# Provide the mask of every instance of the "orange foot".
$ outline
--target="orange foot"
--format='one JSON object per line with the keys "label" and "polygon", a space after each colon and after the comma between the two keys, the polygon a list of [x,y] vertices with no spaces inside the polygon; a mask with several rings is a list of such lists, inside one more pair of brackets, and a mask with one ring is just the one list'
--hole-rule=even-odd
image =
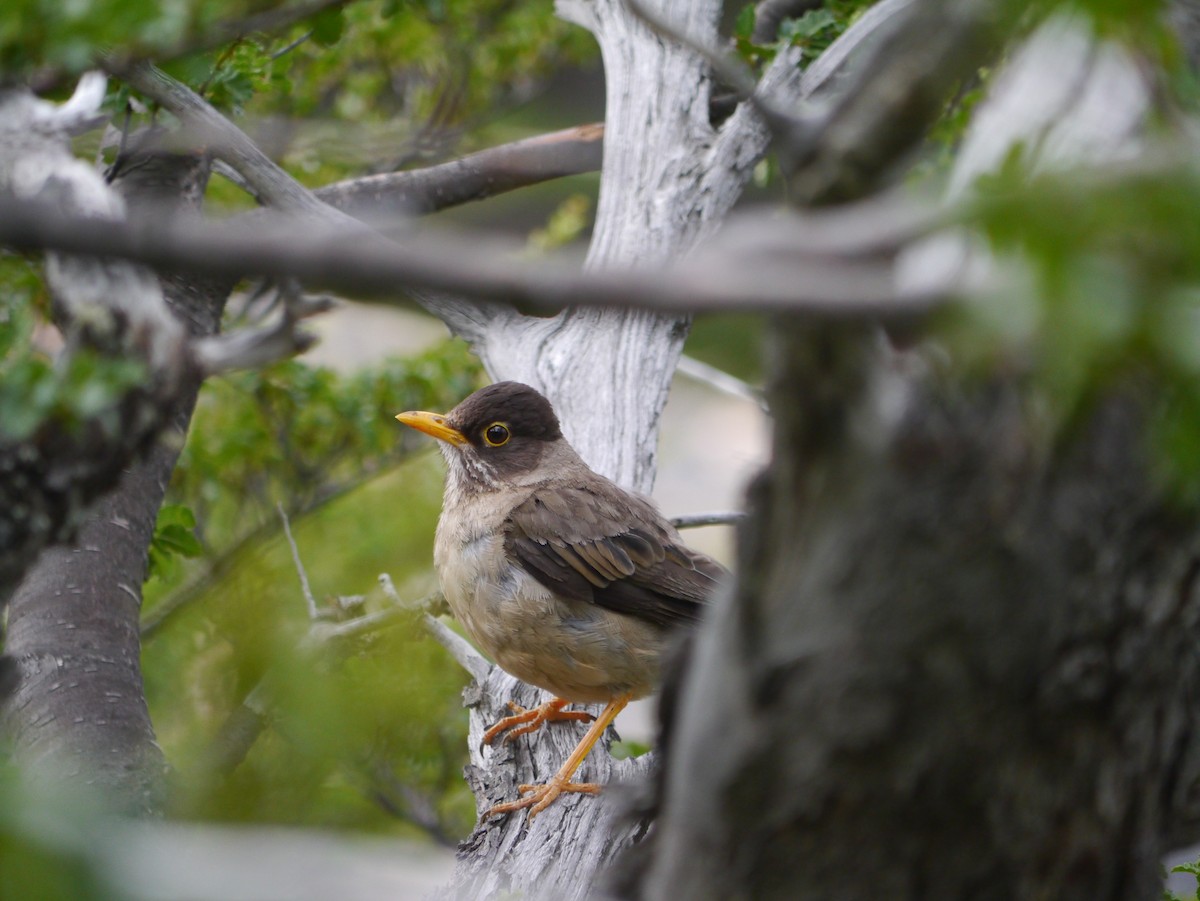
{"label": "orange foot", "polygon": [[591,722],[596,717],[584,711],[568,711],[562,710],[569,702],[559,697],[530,709],[525,709],[510,701],[508,706],[514,715],[503,718],[487,730],[483,736],[484,743],[490,744],[499,735],[509,729],[513,730],[505,737],[505,741],[511,741],[518,736],[535,731],[544,723],[555,721],[574,721]]}
{"label": "orange foot", "polygon": [[548,806],[562,793],[575,793],[598,794],[603,786],[595,783],[575,783],[569,781],[569,776],[562,778],[560,773],[546,783],[533,785],[523,784],[519,786],[519,793],[528,796],[519,800],[495,805],[486,812],[485,816],[502,815],[530,807],[529,818],[531,820]]}
{"label": "orange foot", "polygon": [[[539,785],[519,785],[519,792],[530,797],[493,806],[485,813],[484,817],[507,814],[528,807],[530,821],[563,793],[578,793],[597,794],[601,789],[600,785],[592,783],[573,783],[571,778],[592,748],[619,713],[631,698],[629,694],[612,699],[591,725],[583,738],[559,770],[547,783]],[[529,714],[529,719],[533,719],[537,712],[524,711],[516,717],[510,717],[488,730],[485,740],[493,733],[498,734],[502,724]],[[567,702],[556,700],[539,706],[538,710],[550,706],[561,715],[561,707]]]}

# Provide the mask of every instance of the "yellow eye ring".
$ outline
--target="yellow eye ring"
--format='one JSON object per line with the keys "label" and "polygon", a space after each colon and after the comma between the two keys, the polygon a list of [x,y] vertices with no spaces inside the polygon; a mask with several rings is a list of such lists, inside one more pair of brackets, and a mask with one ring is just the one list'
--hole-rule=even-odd
{"label": "yellow eye ring", "polygon": [[494,422],[487,427],[483,432],[484,441],[490,446],[497,447],[504,445],[509,441],[511,436],[509,428],[503,423],[499,422]]}

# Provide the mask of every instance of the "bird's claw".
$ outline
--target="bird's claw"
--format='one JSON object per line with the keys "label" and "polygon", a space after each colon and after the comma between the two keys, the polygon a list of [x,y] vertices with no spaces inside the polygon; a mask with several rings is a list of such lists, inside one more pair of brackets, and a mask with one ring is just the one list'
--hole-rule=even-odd
{"label": "bird's claw", "polygon": [[518,800],[495,805],[484,814],[484,818],[506,814],[530,807],[529,820],[533,819],[563,793],[575,793],[598,794],[603,786],[593,783],[575,783],[564,779],[552,778],[549,782],[542,784],[523,784],[518,787],[519,793],[527,796]]}
{"label": "bird's claw", "polygon": [[508,730],[512,730],[505,737],[505,741],[511,741],[521,735],[535,731],[545,723],[555,721],[573,721],[590,722],[596,719],[593,715],[584,711],[562,710],[569,702],[558,697],[532,708],[527,709],[510,701],[508,705],[513,714],[498,721],[485,732],[482,739],[485,744],[490,744],[501,734]]}

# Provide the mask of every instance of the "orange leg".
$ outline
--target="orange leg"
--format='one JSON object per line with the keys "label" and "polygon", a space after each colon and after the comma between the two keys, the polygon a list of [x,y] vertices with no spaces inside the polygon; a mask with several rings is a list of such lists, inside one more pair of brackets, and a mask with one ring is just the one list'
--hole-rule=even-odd
{"label": "orange leg", "polygon": [[585,711],[564,711],[563,709],[569,702],[559,697],[527,710],[510,701],[509,706],[514,715],[503,718],[487,730],[483,736],[483,743],[490,744],[500,734],[509,729],[514,729],[505,737],[505,741],[510,741],[520,735],[535,731],[544,723],[555,721],[578,721],[589,722],[595,718]]}
{"label": "orange leg", "polygon": [[484,816],[501,815],[527,807],[531,808],[529,815],[530,820],[547,807],[563,792],[597,794],[602,786],[592,783],[572,783],[571,778],[604,732],[632,697],[626,694],[611,701],[590,727],[588,731],[559,771],[546,784],[518,786],[520,793],[527,796],[519,800],[496,805],[487,811]]}

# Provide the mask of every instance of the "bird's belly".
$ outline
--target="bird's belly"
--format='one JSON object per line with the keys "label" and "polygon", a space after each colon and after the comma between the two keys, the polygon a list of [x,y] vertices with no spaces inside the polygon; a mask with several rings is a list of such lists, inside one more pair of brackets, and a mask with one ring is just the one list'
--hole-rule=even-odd
{"label": "bird's belly", "polygon": [[583,703],[606,702],[619,694],[646,695],[656,683],[663,643],[663,631],[653,624],[609,611],[591,603],[559,599],[521,568],[506,561],[501,534],[491,533],[448,546],[442,542],[435,557],[443,590],[452,612],[478,647],[508,673],[566,699]]}

